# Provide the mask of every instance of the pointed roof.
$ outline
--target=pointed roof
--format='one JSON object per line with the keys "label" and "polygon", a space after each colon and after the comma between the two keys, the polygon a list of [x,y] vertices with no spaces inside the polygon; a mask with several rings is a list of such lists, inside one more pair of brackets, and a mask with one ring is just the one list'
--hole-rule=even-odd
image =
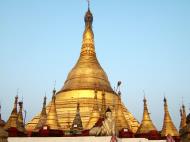
{"label": "pointed roof", "polygon": [[103,69],[99,63],[96,56],[95,49],[94,38],[94,34],[92,28],[93,16],[90,10],[90,8],[89,7],[84,18],[85,24],[85,29],[83,34],[83,38],[81,52],[80,56],[78,60],[78,61],[74,67],[70,72],[68,75],[64,85],[61,91],[75,90],[84,89],[90,89],[94,90],[95,89],[100,90],[104,90],[108,92],[113,92],[112,88],[111,87],[107,76]]}
{"label": "pointed roof", "polygon": [[97,96],[97,90],[95,90],[94,103],[93,109],[91,114],[90,117],[89,121],[86,127],[87,129],[91,129],[96,123],[99,119],[100,117],[100,113],[98,105]]}
{"label": "pointed roof", "polygon": [[5,131],[6,130],[10,128],[17,128],[18,130],[18,119],[17,108],[18,100],[18,96],[15,97],[14,107],[8,120],[4,127]]}
{"label": "pointed roof", "polygon": [[74,130],[83,130],[82,119],[81,121],[80,110],[80,105],[78,101],[77,106],[77,108],[75,117],[73,121],[71,129]]}
{"label": "pointed roof", "polygon": [[181,120],[180,125],[180,129],[184,128],[186,125],[186,112],[184,104],[183,104],[181,109],[180,107],[180,112]]}
{"label": "pointed roof", "polygon": [[137,131],[137,134],[145,134],[150,132],[151,131],[157,131],[157,130],[151,119],[149,114],[151,113],[148,112],[147,101],[145,97],[144,98],[143,103],[144,101],[144,107],[143,116],[140,126]]}
{"label": "pointed roof", "polygon": [[172,120],[169,112],[166,98],[164,98],[164,113],[165,111],[163,125],[161,133],[161,136],[164,137],[169,135],[174,136],[179,136],[179,134]]}
{"label": "pointed roof", "polygon": [[46,106],[46,98],[47,100],[46,95],[44,98],[43,105],[39,120],[37,124],[35,129],[38,130],[43,127],[46,123],[47,119]]}
{"label": "pointed roof", "polygon": [[131,129],[129,125],[127,120],[126,119],[124,115],[124,113],[121,100],[121,93],[119,90],[118,94],[119,98],[117,103],[115,107],[115,111],[116,115],[115,113],[116,117],[115,119],[116,127],[116,131],[119,131],[123,128],[127,128],[130,132],[131,130]]}
{"label": "pointed roof", "polygon": [[60,125],[58,121],[57,113],[56,108],[56,102],[55,104],[56,98],[56,91],[54,88],[53,93],[52,99],[48,114],[47,115],[47,119],[45,124],[47,127],[48,125],[50,129],[53,130],[59,130],[60,129]]}
{"label": "pointed roof", "polygon": [[23,112],[23,102],[19,102],[19,106],[18,119],[18,127],[19,125],[18,129],[19,131],[24,132],[25,131],[25,127],[24,124],[22,110]]}

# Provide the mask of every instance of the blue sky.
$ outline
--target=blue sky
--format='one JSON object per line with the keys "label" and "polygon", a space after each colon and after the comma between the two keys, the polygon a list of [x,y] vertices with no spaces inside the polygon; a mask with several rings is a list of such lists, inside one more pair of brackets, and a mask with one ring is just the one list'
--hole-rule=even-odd
{"label": "blue sky", "polygon": [[[179,115],[179,107],[183,99],[188,111],[190,106],[190,13],[190,0],[127,0],[106,0],[104,1],[92,0],[91,5],[91,10],[94,16],[93,28],[95,36],[96,51],[99,61],[106,72],[113,88],[118,80],[122,80],[122,99],[129,110],[141,122],[143,107],[143,89],[145,91],[151,116],[158,129],[161,129],[163,118],[163,100],[164,94],[168,98],[169,110],[177,128],[179,127],[180,116]],[[19,97],[24,99],[24,107],[27,111],[27,120],[30,120],[35,114],[41,110],[42,102],[45,91],[49,101],[55,80],[56,80],[56,87],[58,91],[63,85],[68,73],[77,61],[80,51],[82,38],[82,34],[84,29],[84,15],[87,9],[87,4],[85,0],[26,0],[4,0],[0,0],[0,97],[0,101],[2,105],[2,117],[6,120],[10,114],[18,87],[19,89]]]}

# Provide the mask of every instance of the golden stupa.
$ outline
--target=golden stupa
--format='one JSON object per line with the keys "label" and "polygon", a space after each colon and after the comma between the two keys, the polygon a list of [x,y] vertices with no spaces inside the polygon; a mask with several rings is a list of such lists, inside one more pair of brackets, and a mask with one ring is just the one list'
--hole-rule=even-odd
{"label": "golden stupa", "polygon": [[176,128],[171,118],[168,108],[168,106],[166,98],[164,98],[164,114],[165,112],[164,117],[163,126],[161,132],[161,137],[165,137],[169,135],[176,137],[180,136],[179,135],[179,133]]}
{"label": "golden stupa", "polygon": [[4,127],[5,130],[7,130],[11,128],[14,128],[19,129],[18,115],[17,112],[18,96],[15,97],[14,105],[13,109],[9,118]]}
{"label": "golden stupa", "polygon": [[[127,127],[131,131],[135,133],[139,127],[139,123],[127,109],[122,102],[120,96],[115,92],[113,90],[110,84],[107,76],[103,69],[99,63],[96,56],[94,40],[94,36],[92,28],[93,16],[89,8],[84,18],[85,22],[85,29],[83,34],[83,38],[81,51],[80,56],[76,64],[70,72],[66,80],[62,89],[56,93],[55,105],[56,107],[58,121],[62,130],[67,130],[70,128],[69,124],[72,124],[77,112],[77,107],[76,107],[79,102],[80,106],[80,114],[82,122],[83,129],[89,129],[94,126],[94,125],[98,119],[97,117],[101,117],[101,113],[102,103],[105,102],[105,108],[109,107],[113,112],[118,110],[114,108],[119,108],[119,113],[115,113],[116,122],[116,126],[119,130]],[[26,128],[29,131],[33,131],[36,127],[39,121],[40,113],[31,120],[31,121],[27,123]],[[48,113],[51,103],[45,108]],[[106,99],[104,101],[102,96]]]}
{"label": "golden stupa", "polygon": [[136,134],[147,134],[151,132],[152,131],[157,131],[157,130],[150,117],[150,113],[148,112],[147,101],[145,97],[143,101],[144,103],[144,105],[143,118],[139,128],[138,129]]}

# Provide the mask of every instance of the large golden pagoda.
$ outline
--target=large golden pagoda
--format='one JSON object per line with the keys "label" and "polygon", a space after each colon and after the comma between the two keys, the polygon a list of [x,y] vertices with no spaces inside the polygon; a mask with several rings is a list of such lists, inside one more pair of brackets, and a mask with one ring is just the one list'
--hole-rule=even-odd
{"label": "large golden pagoda", "polygon": [[[105,102],[105,108],[109,107],[113,111],[119,109],[118,115],[115,115],[117,121],[116,126],[119,131],[123,126],[123,128],[128,127],[131,131],[135,133],[139,127],[139,123],[127,109],[121,101],[119,95],[115,92],[113,90],[110,84],[107,76],[103,69],[99,63],[96,56],[94,40],[94,36],[92,28],[93,16],[89,8],[84,18],[85,22],[85,29],[83,34],[83,38],[81,51],[80,56],[76,64],[70,72],[66,80],[62,89],[58,92],[56,94],[55,104],[56,108],[58,121],[60,125],[62,130],[68,130],[68,124],[72,124],[75,116],[76,116],[76,107],[79,102],[80,106],[80,114],[82,122],[83,128],[84,130],[94,126],[95,122],[98,118],[96,117],[101,117],[101,112],[96,108],[101,108],[103,102]],[[39,121],[40,115],[39,114],[31,120],[26,126],[27,131],[33,131]],[[48,113],[51,103],[45,108]],[[105,101],[103,99],[103,95],[104,93]]]}

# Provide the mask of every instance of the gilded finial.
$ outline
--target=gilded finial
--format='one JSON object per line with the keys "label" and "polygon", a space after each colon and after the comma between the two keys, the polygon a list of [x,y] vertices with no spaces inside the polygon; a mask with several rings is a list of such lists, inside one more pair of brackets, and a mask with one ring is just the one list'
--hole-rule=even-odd
{"label": "gilded finial", "polygon": [[90,0],[87,0],[88,6],[88,11],[90,8]]}
{"label": "gilded finial", "polygon": [[143,101],[145,105],[146,102],[146,95],[144,90],[143,89],[144,98]]}
{"label": "gilded finial", "polygon": [[55,85],[56,87],[56,79],[54,83],[53,96],[55,96],[56,92]]}
{"label": "gilded finial", "polygon": [[44,99],[43,105],[44,109],[46,106],[46,102],[47,98],[45,94]]}
{"label": "gilded finial", "polygon": [[180,110],[180,115],[182,118],[183,113],[181,107]]}
{"label": "gilded finial", "polygon": [[143,101],[144,102],[144,106],[145,106],[147,101],[145,95]]}
{"label": "gilded finial", "polygon": [[54,83],[53,95],[52,96],[52,100],[56,101],[55,100],[56,90],[55,88],[56,84],[56,79]]}
{"label": "gilded finial", "polygon": [[166,105],[167,101],[167,100],[165,96],[164,97],[164,102]]}
{"label": "gilded finial", "polygon": [[18,95],[16,95],[15,98],[14,106],[14,110],[17,114],[17,109],[18,99]]}

